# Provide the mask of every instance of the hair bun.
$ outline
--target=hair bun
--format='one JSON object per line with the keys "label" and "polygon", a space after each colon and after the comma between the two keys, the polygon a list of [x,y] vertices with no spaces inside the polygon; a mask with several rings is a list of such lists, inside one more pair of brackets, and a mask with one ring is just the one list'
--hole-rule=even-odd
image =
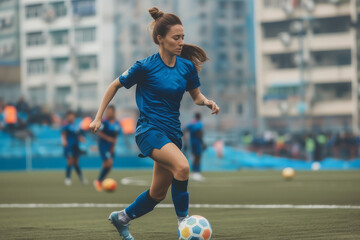
{"label": "hair bun", "polygon": [[164,12],[160,11],[157,7],[153,7],[149,9],[149,12],[151,16],[152,16],[154,20],[156,20],[164,15]]}

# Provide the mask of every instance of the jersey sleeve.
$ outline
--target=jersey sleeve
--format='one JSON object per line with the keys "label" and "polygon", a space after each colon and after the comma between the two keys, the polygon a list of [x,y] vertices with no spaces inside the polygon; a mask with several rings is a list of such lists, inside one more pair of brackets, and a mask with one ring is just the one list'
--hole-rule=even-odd
{"label": "jersey sleeve", "polygon": [[142,73],[142,65],[140,61],[137,61],[136,63],[127,70],[121,75],[120,74],[119,80],[124,87],[128,89],[132,87],[134,85],[139,83],[142,79],[143,74]]}
{"label": "jersey sleeve", "polygon": [[187,82],[186,91],[189,91],[199,87],[200,86],[200,82],[199,78],[198,73],[194,64],[191,64],[190,70],[189,74],[187,78]]}

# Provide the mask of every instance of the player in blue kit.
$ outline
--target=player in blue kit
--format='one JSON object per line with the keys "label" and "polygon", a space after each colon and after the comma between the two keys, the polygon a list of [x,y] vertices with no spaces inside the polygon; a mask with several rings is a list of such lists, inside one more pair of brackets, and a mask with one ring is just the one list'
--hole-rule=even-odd
{"label": "player in blue kit", "polygon": [[186,127],[184,131],[188,131],[190,134],[190,140],[191,150],[193,157],[193,162],[192,169],[193,173],[191,176],[192,179],[196,181],[202,181],[205,179],[204,178],[201,174],[201,156],[204,149],[203,136],[203,124],[201,120],[201,114],[199,113],[195,113],[195,117]]}
{"label": "player in blue kit", "polygon": [[103,161],[103,165],[98,178],[94,182],[94,186],[97,191],[102,191],[102,182],[110,171],[113,165],[114,153],[114,149],[117,139],[118,134],[121,132],[121,127],[119,123],[115,118],[115,108],[112,104],[106,108],[106,119],[103,120],[100,128],[98,132],[99,137],[98,144],[100,155]]}
{"label": "player in blue kit", "polygon": [[84,139],[82,135],[82,131],[79,124],[75,124],[75,113],[72,111],[68,111],[66,115],[66,124],[62,127],[61,132],[62,143],[64,150],[64,154],[67,161],[65,185],[69,186],[72,184],[71,177],[71,171],[73,166],[79,178],[83,184],[87,184],[87,179],[83,175],[78,163],[80,154],[79,141],[83,141]]}
{"label": "player in blue kit", "polygon": [[140,194],[133,203],[123,210],[110,213],[109,219],[116,228],[123,239],[128,240],[134,239],[129,232],[129,222],[153,210],[156,205],[165,198],[169,187],[171,186],[172,199],[179,223],[188,216],[189,200],[189,195],[187,190],[189,174],[189,162],[181,151],[182,143],[182,136],[179,107],[184,93],[188,91],[195,104],[209,107],[214,115],[219,112],[219,108],[215,102],[206,98],[199,90],[200,83],[198,73],[203,62],[208,59],[205,52],[199,47],[183,43],[184,31],[180,18],[170,13],[164,13],[153,6],[149,11],[154,20],[153,25],[153,40],[159,47],[159,52],[136,63],[110,84],[103,98],[95,118],[89,127],[94,133],[100,128],[102,116],[106,107],[114,96],[119,88],[124,87],[128,89],[136,84],[136,102],[140,112],[135,135],[136,142],[143,156],[150,156],[154,161],[153,177],[150,189]]}

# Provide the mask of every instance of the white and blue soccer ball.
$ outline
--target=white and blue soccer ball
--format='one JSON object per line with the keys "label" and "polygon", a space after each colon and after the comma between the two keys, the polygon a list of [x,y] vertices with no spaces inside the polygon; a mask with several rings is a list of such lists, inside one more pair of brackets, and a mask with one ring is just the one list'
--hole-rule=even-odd
{"label": "white and blue soccer ball", "polygon": [[208,220],[205,218],[201,216],[197,215],[193,215],[181,222],[178,229],[178,234],[179,240],[207,240],[211,239],[212,233],[212,229],[210,224]]}

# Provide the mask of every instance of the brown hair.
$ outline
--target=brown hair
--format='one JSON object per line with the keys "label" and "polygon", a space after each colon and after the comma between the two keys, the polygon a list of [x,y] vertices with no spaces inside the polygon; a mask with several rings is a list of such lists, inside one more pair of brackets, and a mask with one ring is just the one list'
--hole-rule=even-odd
{"label": "brown hair", "polygon": [[[150,15],[152,16],[154,20],[152,24],[153,29],[152,36],[154,43],[158,45],[159,43],[157,38],[158,34],[164,38],[172,26],[177,25],[183,25],[180,19],[177,15],[170,13],[165,13],[161,11],[156,7],[149,8]],[[200,71],[203,63],[209,59],[203,49],[195,45],[189,44],[184,44],[182,50],[180,57],[190,60],[195,66],[198,72]]]}

